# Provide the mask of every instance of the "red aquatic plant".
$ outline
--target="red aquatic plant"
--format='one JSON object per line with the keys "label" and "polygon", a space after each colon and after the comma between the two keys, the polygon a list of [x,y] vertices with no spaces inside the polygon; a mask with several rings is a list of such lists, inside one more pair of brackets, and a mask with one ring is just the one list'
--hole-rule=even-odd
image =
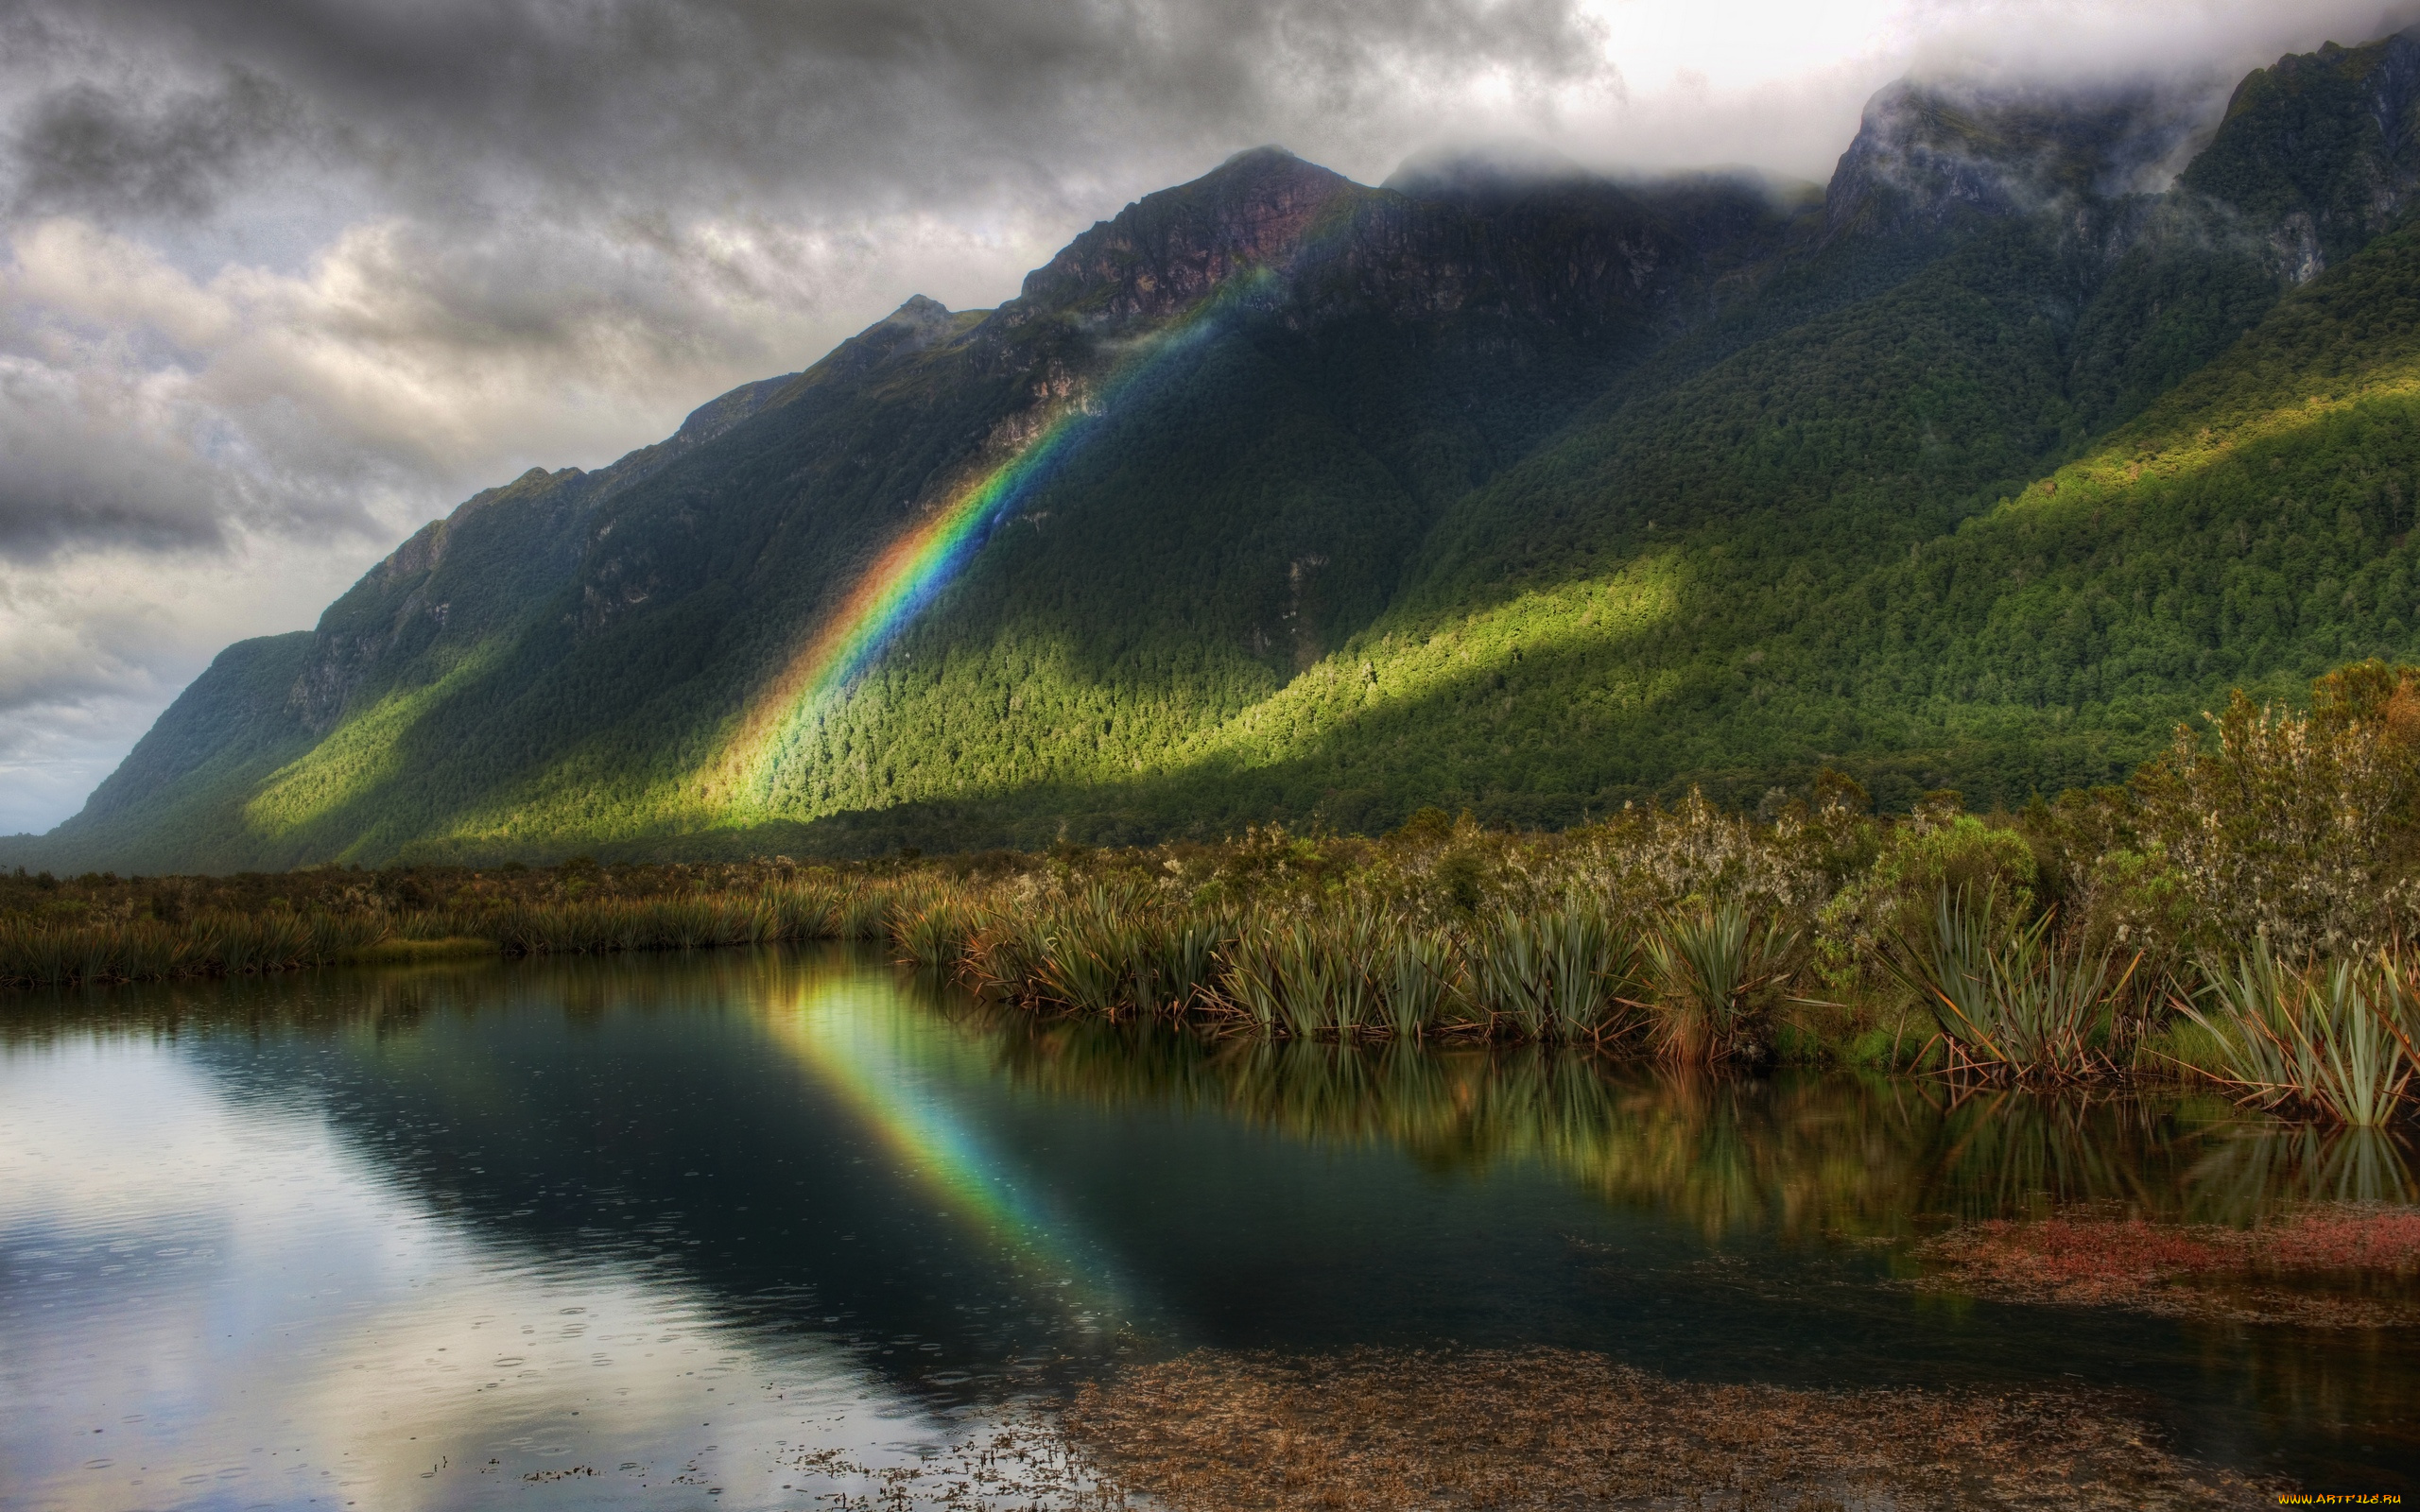
{"label": "red aquatic plant", "polygon": [[1989,1221],[1951,1229],[1918,1247],[1918,1257],[1933,1268],[1924,1284],[1934,1290],[1963,1290],[2011,1300],[2136,1307],[2163,1313],[2282,1318],[2333,1326],[2376,1326],[2411,1314],[2420,1302],[2376,1296],[2376,1281],[2420,1277],[2420,1210],[2344,1206],[2304,1210],[2274,1223],[2248,1228],[2152,1222],[2138,1216],[2074,1213],[2038,1221]]}

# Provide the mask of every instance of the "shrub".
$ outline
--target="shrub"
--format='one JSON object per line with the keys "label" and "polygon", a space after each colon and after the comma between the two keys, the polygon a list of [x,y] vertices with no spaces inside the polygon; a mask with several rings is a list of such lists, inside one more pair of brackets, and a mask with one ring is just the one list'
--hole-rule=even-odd
{"label": "shrub", "polygon": [[2373,661],[2345,667],[2316,680],[2309,715],[2254,703],[2238,690],[2214,724],[2215,750],[2186,726],[2178,728],[2171,749],[2136,775],[2144,830],[2195,902],[2211,943],[2261,938],[2291,957],[2313,952],[2357,955],[2408,935],[2420,917],[2420,885],[2415,885],[2415,808],[2420,793],[2420,673]]}

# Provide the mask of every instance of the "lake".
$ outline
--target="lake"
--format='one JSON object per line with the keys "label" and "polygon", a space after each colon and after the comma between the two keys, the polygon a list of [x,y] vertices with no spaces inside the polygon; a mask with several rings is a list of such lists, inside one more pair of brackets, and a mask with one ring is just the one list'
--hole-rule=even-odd
{"label": "lake", "polygon": [[12,1508],[581,1505],[1016,1505],[1087,1495],[1086,1469],[1041,1408],[1086,1383],[1197,1351],[1584,1350],[1673,1382],[1969,1391],[2078,1389],[2123,1401],[2184,1457],[2324,1489],[2420,1490],[2420,1330],[2393,1320],[2420,1297],[2410,1276],[2307,1283],[2371,1313],[2084,1305],[1943,1280],[1925,1246],[1947,1230],[2075,1212],[2163,1225],[2258,1225],[2321,1202],[2372,1214],[2413,1210],[2407,1137],[2326,1138],[2181,1093],[2043,1097],[1829,1073],[1709,1080],[1565,1053],[1280,1045],[1145,1026],[1041,1021],[986,1006],[854,946],[360,970],[0,1001],[0,1502]]}

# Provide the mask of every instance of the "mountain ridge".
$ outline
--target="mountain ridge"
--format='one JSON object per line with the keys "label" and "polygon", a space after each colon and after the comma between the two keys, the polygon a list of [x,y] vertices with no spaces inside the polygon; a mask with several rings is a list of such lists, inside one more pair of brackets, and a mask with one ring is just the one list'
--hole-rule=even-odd
{"label": "mountain ridge", "polygon": [[[708,401],[670,438],[594,472],[533,471],[424,528],[332,605],[317,629],[229,648],[60,831],[0,843],[0,860],[156,871],[395,857],[731,850],[1143,837],[1285,816],[1374,827],[1431,800],[1547,825],[1698,783],[1735,802],[1832,764],[1861,774],[1887,803],[1953,782],[1997,801],[2119,774],[2224,677],[2282,689],[2323,656],[2412,652],[2408,535],[2384,528],[2419,482],[2399,471],[2405,348],[2403,212],[2420,174],[2409,86],[2420,46],[2401,36],[2285,60],[2247,77],[2169,189],[2143,189],[2202,128],[2154,89],[1955,94],[1909,83],[1876,95],[1820,204],[1720,175],[1626,184],[1583,174],[1436,170],[1374,188],[1262,147],[1083,231],[995,311],[952,313],[919,296],[808,368]],[[2047,548],[2022,501],[2089,496],[2131,511],[2141,416],[2197,430],[2205,416],[2324,494],[2334,477],[2263,415],[2300,406],[2364,425],[2369,493],[2297,572],[2343,601],[2263,639],[2215,619],[2147,671],[2178,634],[2150,587],[2108,610],[2058,668],[2017,673],[2123,562],[2070,571],[2062,599],[1952,592],[1925,576],[1927,561],[2013,562],[2019,591],[2101,527],[2069,523]],[[768,725],[756,705],[905,542],[987,488],[1003,490],[850,679]],[[716,779],[733,740],[775,728],[745,804]],[[2158,500],[2241,472],[2241,457],[2181,472],[2146,462]],[[2325,368],[2371,374],[2359,397],[2311,405]],[[1950,660],[1902,670],[1890,623]],[[2141,544],[2147,561],[2210,535],[2204,520]],[[2323,357],[2286,360],[2296,329]]]}

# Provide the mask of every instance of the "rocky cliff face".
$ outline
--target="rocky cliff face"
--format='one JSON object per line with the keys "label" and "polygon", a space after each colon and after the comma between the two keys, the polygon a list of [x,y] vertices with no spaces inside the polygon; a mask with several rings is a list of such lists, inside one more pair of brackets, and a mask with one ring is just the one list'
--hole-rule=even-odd
{"label": "rocky cliff face", "polygon": [[2330,43],[2316,54],[2288,57],[2247,77],[2236,89],[2213,142],[2181,177],[2181,186],[2233,207],[2270,246],[2276,271],[2293,283],[2305,283],[2387,228],[2420,190],[2420,40],[2404,33],[2351,49]]}
{"label": "rocky cliff face", "polygon": [[592,522],[616,496],[678,459],[717,439],[789,393],[800,375],[788,374],[742,386],[693,410],[674,435],[596,472],[531,469],[510,485],[483,491],[417,532],[373,568],[324,612],[286,701],[288,714],[314,734],[323,734],[338,724],[363,689],[379,687],[452,630],[466,640],[521,617],[562,585],[582,559]]}
{"label": "rocky cliff face", "polygon": [[[1172,805],[1224,792],[1242,822],[1270,814],[1219,784],[1230,754],[1334,740],[1330,786],[1375,815],[1397,795],[1365,760],[1544,823],[1563,809],[1520,806],[1584,758],[1632,783],[1730,760],[1717,718],[1748,687],[1805,700],[1849,663],[1809,660],[1801,682],[1674,659],[1803,593],[1747,592],[1682,618],[1691,575],[1786,555],[1841,577],[1880,541],[1897,562],[2006,485],[2150,405],[2245,336],[2289,286],[2343,260],[2408,209],[2420,178],[2420,43],[2401,38],[2279,62],[2206,110],[2140,88],[2066,96],[1906,83],[1877,94],[1820,199],[1722,175],[1616,183],[1536,157],[1430,161],[1374,189],[1270,148],[1140,200],[1077,237],[996,312],[958,312],[914,298],[800,373],[748,385],[698,408],[673,436],[595,472],[533,471],[416,533],[302,634],[224,656],[56,842],[115,847],[90,864],[155,870],[168,814],[182,865],[276,865],[412,846],[579,848],[730,823],[702,756],[913,524],[1044,432],[1080,438],[1046,456],[1008,517],[840,698],[780,752],[756,811],[820,824],[925,801],[1082,802],[1182,747],[1212,752]],[[1331,725],[1295,686],[1376,690],[1377,670],[1444,645],[1432,630],[1550,610],[1570,599],[1570,674],[1535,742],[1512,733],[1557,657],[1534,633],[1435,651],[1429,713],[1383,733],[1391,683]],[[264,830],[251,799],[315,760],[324,801]],[[1100,378],[1177,320],[1197,334],[1108,404]],[[1660,665],[1688,696],[1656,713],[1623,679]],[[1880,706],[1823,727],[1825,752],[1906,713]],[[1147,794],[1088,833],[1158,825],[1171,810]],[[1745,522],[1720,554],[1688,558],[1685,532]],[[2207,133],[2180,193],[2162,191]]]}
{"label": "rocky cliff face", "polygon": [[1542,178],[1444,161],[1385,189],[1365,188],[1276,148],[1264,148],[1236,156],[1202,180],[1148,197],[1079,236],[1054,261],[1028,276],[1020,298],[999,313],[1004,326],[1066,314],[1109,330],[1158,319],[1189,308],[1246,272],[1258,275],[1246,302],[1282,314],[1298,327],[1374,312],[1412,319],[1475,314],[1543,319],[1580,327],[1658,324],[1662,307],[1746,248],[1767,255],[1777,248],[1784,215],[1757,184],[1718,178],[1692,179],[1657,197],[1579,173]]}
{"label": "rocky cliff face", "polygon": [[2205,125],[2202,102],[2189,94],[2134,85],[2076,94],[1903,81],[1877,94],[1864,111],[1858,133],[1840,161],[1824,199],[1825,236],[1939,234],[1976,220],[2031,215],[2168,189],[2185,147]]}
{"label": "rocky cliff face", "polygon": [[1056,258],[1026,278],[1017,313],[1076,312],[1114,323],[1160,318],[1189,307],[1244,269],[1278,266],[1289,260],[1331,206],[1369,193],[1338,174],[1308,163],[1279,148],[1266,147],[1237,155],[1199,181],[1147,197],[1076,237]]}

